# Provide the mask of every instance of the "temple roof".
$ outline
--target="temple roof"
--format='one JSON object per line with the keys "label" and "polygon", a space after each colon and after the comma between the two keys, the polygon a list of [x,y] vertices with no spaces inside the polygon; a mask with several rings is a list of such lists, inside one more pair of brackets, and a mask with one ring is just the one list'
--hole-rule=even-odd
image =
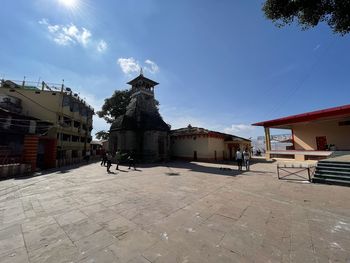
{"label": "temple roof", "polygon": [[127,83],[128,84],[133,86],[137,84],[140,80],[145,82],[149,84],[151,85],[149,86],[155,86],[159,84],[159,83],[156,82],[143,76],[142,72],[141,74],[132,80]]}
{"label": "temple roof", "polygon": [[119,130],[141,130],[145,131],[149,130],[149,131],[153,130],[160,131],[169,131],[170,129],[168,125],[163,120],[160,115],[154,115],[143,113],[142,113],[139,122],[134,116],[124,115],[123,115],[119,117],[115,120],[111,126],[110,131]]}
{"label": "temple roof", "polygon": [[226,141],[237,140],[250,141],[250,140],[245,138],[230,134],[223,133],[215,131],[212,131],[204,128],[188,126],[189,127],[176,129],[175,130],[171,130],[171,136],[177,136],[189,135],[191,136],[198,135],[213,134],[222,137]]}

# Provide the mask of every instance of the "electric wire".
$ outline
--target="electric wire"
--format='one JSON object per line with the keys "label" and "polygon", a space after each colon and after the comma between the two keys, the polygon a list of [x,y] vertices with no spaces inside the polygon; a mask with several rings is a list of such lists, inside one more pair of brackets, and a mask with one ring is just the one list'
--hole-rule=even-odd
{"label": "electric wire", "polygon": [[313,64],[312,64],[310,69],[308,73],[303,77],[295,87],[289,90],[290,92],[281,99],[280,99],[279,103],[272,108],[272,109],[266,116],[267,119],[271,117],[272,114],[277,112],[292,99],[295,94],[303,87],[307,80],[311,77],[312,73],[316,70],[316,68],[319,64],[326,54],[334,44],[334,40],[329,43],[329,44],[323,52]]}

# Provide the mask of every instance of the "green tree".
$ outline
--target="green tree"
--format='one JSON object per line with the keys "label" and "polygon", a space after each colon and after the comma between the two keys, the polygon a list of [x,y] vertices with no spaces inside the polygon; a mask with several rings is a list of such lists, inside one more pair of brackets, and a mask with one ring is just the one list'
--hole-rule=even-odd
{"label": "green tree", "polygon": [[270,19],[279,27],[291,24],[293,22],[297,20],[302,29],[306,29],[317,26],[321,22],[325,22],[330,26],[334,33],[344,35],[350,32],[350,0],[266,0],[262,8],[267,18]]}
{"label": "green tree", "polygon": [[[111,124],[120,116],[125,114],[126,113],[126,109],[130,101],[131,97],[131,90],[116,90],[110,98],[106,98],[103,105],[101,110],[96,112],[96,113],[99,117],[104,119],[107,123]],[[109,133],[105,131],[101,130],[103,131],[98,131],[95,135],[97,139],[108,139],[109,135]],[[155,100],[157,107],[159,106],[159,101]]]}
{"label": "green tree", "polygon": [[108,140],[109,136],[109,132],[103,130],[98,132],[95,134],[95,137],[99,140]]}
{"label": "green tree", "polygon": [[97,111],[97,115],[101,118],[103,118],[106,122],[111,124],[117,118],[122,115],[126,113],[126,108],[130,101],[131,90],[116,90],[110,98],[106,98],[102,107],[101,111]]}

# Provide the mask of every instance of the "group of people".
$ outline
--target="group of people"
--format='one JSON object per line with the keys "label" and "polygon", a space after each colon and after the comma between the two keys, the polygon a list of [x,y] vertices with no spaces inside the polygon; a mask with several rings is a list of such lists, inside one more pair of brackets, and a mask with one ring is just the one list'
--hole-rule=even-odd
{"label": "group of people", "polygon": [[116,170],[119,170],[119,165],[124,157],[127,156],[127,160],[129,165],[128,169],[130,169],[132,166],[136,171],[134,151],[130,151],[129,153],[122,154],[122,152],[118,149],[114,156],[113,156],[111,152],[108,151],[102,155],[101,166],[107,166],[107,172],[109,173],[111,172],[110,169],[112,165],[113,158],[115,158],[116,164]]}
{"label": "group of people", "polygon": [[238,170],[242,171],[242,165],[244,164],[247,171],[250,169],[250,157],[251,157],[249,152],[248,149],[245,149],[242,153],[240,149],[238,149],[236,153],[236,159],[238,167]]}

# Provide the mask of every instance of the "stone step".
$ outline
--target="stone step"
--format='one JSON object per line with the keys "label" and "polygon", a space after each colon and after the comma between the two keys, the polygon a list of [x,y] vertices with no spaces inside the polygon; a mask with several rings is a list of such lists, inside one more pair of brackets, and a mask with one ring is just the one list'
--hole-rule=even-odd
{"label": "stone step", "polygon": [[333,169],[322,169],[316,168],[315,172],[321,174],[339,175],[350,176],[350,171],[346,171],[342,170],[341,171]]}
{"label": "stone step", "polygon": [[316,168],[317,169],[334,170],[343,171],[350,171],[350,167],[338,166],[324,165],[324,164],[322,165],[317,165]]}
{"label": "stone step", "polygon": [[350,181],[350,176],[339,175],[335,175],[323,174],[315,173],[314,176],[314,178],[321,178],[332,179],[341,180]]}
{"label": "stone step", "polygon": [[350,162],[339,162],[331,161],[327,161],[321,160],[323,161],[320,161],[316,164],[319,165],[335,166],[350,167]]}
{"label": "stone step", "polygon": [[350,181],[341,180],[333,179],[328,179],[316,177],[315,176],[312,180],[313,183],[328,184],[333,185],[337,185],[350,187]]}
{"label": "stone step", "polygon": [[330,163],[318,163],[317,166],[320,167],[332,167],[336,168],[349,169],[350,171],[350,164],[346,164]]}
{"label": "stone step", "polygon": [[316,167],[315,172],[326,173],[328,173],[333,174],[331,173],[339,174],[350,175],[350,170],[344,169],[340,169],[324,168],[317,168]]}

